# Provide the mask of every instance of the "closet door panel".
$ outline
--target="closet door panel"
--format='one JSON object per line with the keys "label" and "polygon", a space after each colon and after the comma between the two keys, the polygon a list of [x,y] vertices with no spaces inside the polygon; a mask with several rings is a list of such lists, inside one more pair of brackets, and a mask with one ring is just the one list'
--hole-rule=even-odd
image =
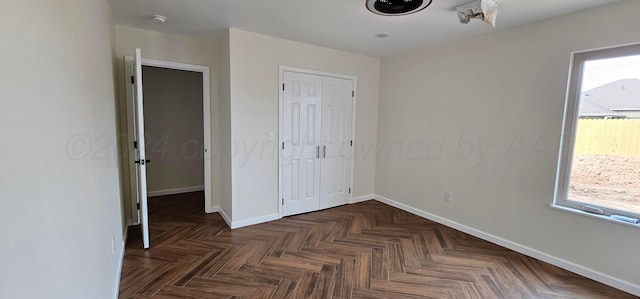
{"label": "closet door panel", "polygon": [[322,116],[322,140],[323,148],[321,168],[321,184],[320,207],[326,208],[348,203],[350,196],[352,145],[353,80],[349,80],[330,77],[323,77]]}
{"label": "closet door panel", "polygon": [[320,186],[320,170],[319,147],[321,132],[321,110],[322,88],[322,77],[318,76],[291,72],[284,72],[284,82],[283,133],[282,166],[283,216],[319,210]]}

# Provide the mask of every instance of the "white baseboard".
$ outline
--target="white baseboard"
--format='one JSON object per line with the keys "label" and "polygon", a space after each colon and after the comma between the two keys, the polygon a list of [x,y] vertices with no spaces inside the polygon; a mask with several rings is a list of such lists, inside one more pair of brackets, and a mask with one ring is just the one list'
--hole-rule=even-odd
{"label": "white baseboard", "polygon": [[205,207],[205,212],[207,213],[211,213],[220,212],[220,206],[214,206],[212,207]]}
{"label": "white baseboard", "polygon": [[376,200],[413,214],[458,230],[496,244],[523,254],[543,261],[594,280],[640,297],[640,286],[611,276],[574,263],[522,245],[496,236],[439,216],[424,211],[390,199],[379,195],[375,195]]}
{"label": "white baseboard", "polygon": [[280,215],[277,213],[272,214],[253,218],[237,221],[233,221],[228,215],[221,207],[216,207],[220,210],[218,212],[230,228],[234,229],[247,226],[263,223],[279,219],[281,219]]}
{"label": "white baseboard", "polygon": [[120,283],[123,264],[126,246],[126,244],[128,236],[128,229],[125,229],[125,230],[122,243],[120,250],[120,254],[117,269],[116,279],[114,289],[114,294],[113,298],[118,299],[119,295],[119,289]]}
{"label": "white baseboard", "polygon": [[366,201],[371,200],[375,198],[375,195],[371,194],[369,195],[367,195],[355,197],[351,198],[350,203],[352,204]]}
{"label": "white baseboard", "polygon": [[178,194],[192,192],[200,191],[204,191],[206,187],[202,186],[195,186],[191,187],[177,188],[171,189],[152,191],[147,192],[148,197],[154,197],[168,195]]}
{"label": "white baseboard", "polygon": [[233,229],[231,219],[221,207],[219,207],[219,211],[218,212],[229,227]]}
{"label": "white baseboard", "polygon": [[231,229],[234,229],[247,226],[263,223],[279,219],[281,219],[280,215],[278,213],[274,213],[274,214],[267,215],[248,219],[237,221],[232,221]]}
{"label": "white baseboard", "polygon": [[[212,212],[219,212],[222,217],[230,228],[234,229],[243,227],[277,220],[283,218],[277,213],[248,219],[237,221],[232,221],[225,211],[218,206],[211,209],[217,209]],[[375,196],[373,194],[351,198],[350,204],[371,200],[376,198]]]}

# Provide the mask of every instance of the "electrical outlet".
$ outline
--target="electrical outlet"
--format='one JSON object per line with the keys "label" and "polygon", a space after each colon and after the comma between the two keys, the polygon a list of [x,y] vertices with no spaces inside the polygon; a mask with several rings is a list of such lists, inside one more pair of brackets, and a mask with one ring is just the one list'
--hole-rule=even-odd
{"label": "electrical outlet", "polygon": [[274,137],[274,133],[272,131],[268,131],[267,135],[267,139],[268,141],[272,141]]}
{"label": "electrical outlet", "polygon": [[450,191],[445,191],[444,194],[444,200],[448,202],[451,202],[452,200],[452,192]]}
{"label": "electrical outlet", "polygon": [[115,254],[115,239],[116,238],[112,237],[112,254]]}

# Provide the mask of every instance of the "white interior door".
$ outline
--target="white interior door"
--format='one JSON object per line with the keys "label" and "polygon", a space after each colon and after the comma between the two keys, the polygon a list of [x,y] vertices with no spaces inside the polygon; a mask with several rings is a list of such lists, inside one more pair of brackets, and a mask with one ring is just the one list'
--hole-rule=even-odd
{"label": "white interior door", "polygon": [[322,140],[321,185],[320,208],[323,209],[348,203],[350,197],[352,147],[352,136],[353,80],[330,77],[323,77],[322,120]]}
{"label": "white interior door", "polygon": [[146,159],[145,149],[144,126],[143,99],[141,52],[141,49],[136,49],[135,62],[134,61],[135,70],[134,74],[135,96],[134,115],[136,142],[136,154],[134,163],[137,163],[136,171],[138,182],[138,198],[140,206],[140,218],[143,240],[143,245],[145,249],[149,248],[148,206],[147,199],[146,164],[150,161]]}
{"label": "white interior door", "polygon": [[[128,134],[127,139],[127,152],[131,163],[129,163],[129,190],[130,198],[129,205],[130,209],[128,226],[140,224],[139,205],[139,193],[138,188],[139,182],[137,164],[132,162],[138,159],[137,138],[137,125],[136,106],[137,104],[135,100],[136,96],[136,86],[134,80],[131,80],[131,83],[125,86],[126,95],[127,125],[127,130]],[[135,74],[135,57],[125,56],[125,78],[134,78]]]}
{"label": "white interior door", "polygon": [[284,216],[319,210],[320,186],[320,146],[321,124],[322,76],[318,76],[285,71],[283,76],[284,80],[283,113],[283,126],[281,139],[282,143],[282,176],[283,212]]}

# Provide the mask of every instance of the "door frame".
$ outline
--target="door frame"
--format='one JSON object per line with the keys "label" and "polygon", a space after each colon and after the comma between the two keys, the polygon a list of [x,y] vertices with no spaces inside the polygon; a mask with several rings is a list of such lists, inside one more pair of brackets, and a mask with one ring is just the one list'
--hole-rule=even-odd
{"label": "door frame", "polygon": [[[154,59],[142,58],[142,66],[149,66],[177,70],[197,72],[202,74],[203,122],[204,164],[205,208],[205,213],[212,213],[218,211],[212,207],[211,188],[212,184],[211,179],[212,166],[211,151],[211,110],[210,70],[209,66],[182,63],[170,61]],[[131,85],[129,80],[130,72],[130,65],[134,60],[133,56],[124,56],[125,70],[125,94],[127,105],[127,151],[129,154],[129,160],[133,157],[134,147],[133,140],[133,131],[135,127],[133,123],[133,113],[131,103],[133,99],[131,97]],[[137,202],[134,202],[132,195],[130,199],[131,214],[129,216],[129,225],[135,225],[139,224],[140,220],[137,210]],[[129,161],[129,181],[130,192],[136,192],[137,186],[135,182],[135,174],[131,173],[132,167],[135,171],[135,165]]]}
{"label": "door frame", "polygon": [[283,88],[284,80],[284,72],[292,72],[312,75],[316,75],[336,78],[350,80],[353,82],[353,90],[356,91],[353,97],[352,118],[352,137],[354,144],[351,148],[351,181],[350,183],[352,191],[349,195],[349,201],[350,203],[353,197],[353,187],[355,168],[355,155],[354,157],[356,141],[356,116],[357,98],[358,94],[357,89],[357,77],[352,75],[348,75],[321,71],[283,65],[279,65],[279,82],[278,87],[279,93],[278,138],[278,142],[277,146],[278,150],[278,195],[277,202],[279,218],[283,218],[283,190],[282,167],[283,158],[282,155],[281,145],[283,141],[283,134],[284,122],[283,118],[284,114],[284,92]]}

